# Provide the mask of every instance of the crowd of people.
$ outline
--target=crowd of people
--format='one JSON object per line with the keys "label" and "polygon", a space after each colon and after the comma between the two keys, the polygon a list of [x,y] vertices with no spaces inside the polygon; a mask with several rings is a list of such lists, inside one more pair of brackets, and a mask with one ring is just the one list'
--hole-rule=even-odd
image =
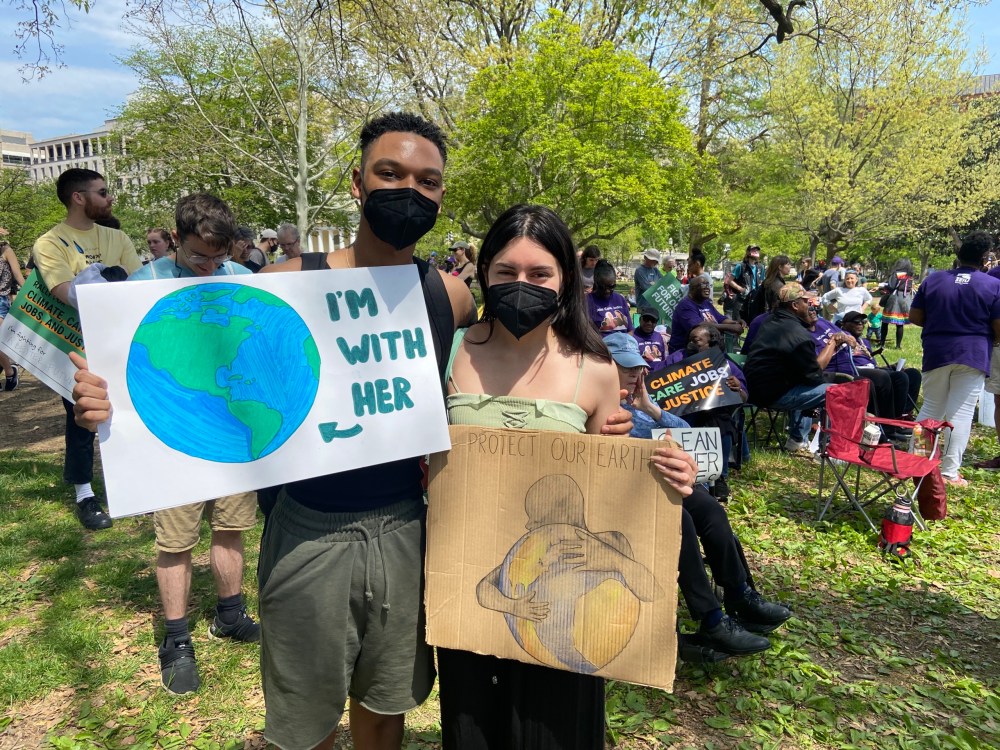
{"label": "crowd of people", "polygon": [[[711,485],[698,484],[694,459],[669,440],[656,445],[650,463],[683,498],[678,585],[697,628],[686,640],[714,658],[759,653],[772,645],[767,636],[792,616],[791,610],[760,595],[726,512],[730,460],[740,436],[737,404],[676,417],[650,399],[645,374],[710,350],[729,350],[727,385],[742,401],[789,411],[787,451],[809,457],[809,433],[830,382],[861,377],[872,383],[872,412],[912,419],[923,381],[923,417],[946,418],[955,425],[941,468],[946,480],[957,485],[973,402],[986,374],[1000,412],[1000,280],[978,270],[993,245],[984,233],[970,234],[959,251],[960,268],[935,273],[915,291],[910,267],[898,265],[882,298],[883,325],[894,325],[900,315],[924,330],[924,372],[875,365],[886,331],[874,345],[863,333],[874,303],[860,274],[835,257],[821,274],[805,264],[796,281],[789,257],[778,254],[764,269],[761,247],[751,246],[722,283],[723,313],[713,303],[713,282],[704,253],[693,249],[682,279],[685,295],[675,309],[662,312],[643,295],[666,274],[676,274],[673,260],[649,249],[634,274],[637,311],[616,288],[618,273],[594,245],[576,251],[571,231],[553,210],[533,205],[514,205],[493,223],[477,252],[465,241],[452,242],[447,259],[415,257],[415,244],[433,227],[443,200],[447,146],[440,128],[416,115],[394,112],[372,119],[360,130],[360,162],[350,186],[362,212],[354,243],[329,253],[305,253],[295,224],[255,233],[239,225],[225,202],[204,193],[184,197],[177,203],[174,229],[151,228],[145,237],[152,260],[143,264],[126,234],[106,226],[114,202],[100,173],[70,169],[56,183],[67,217],[36,242],[31,259],[53,296],[73,306],[78,284],[100,281],[85,269],[119,266],[134,281],[415,264],[427,304],[448,314],[449,326],[430,326],[449,423],[651,438],[653,428],[717,427],[723,443],[723,474]],[[425,501],[419,456],[297,481],[259,493],[222,498],[154,513],[158,583],[166,626],[158,651],[163,686],[177,695],[198,691],[201,682],[187,613],[194,549],[203,517],[211,521],[211,566],[218,597],[209,635],[241,642],[260,642],[266,738],[280,748],[332,748],[346,703],[356,748],[399,748],[405,713],[427,699],[435,679],[435,658],[424,638],[422,596]],[[436,661],[444,748],[598,748],[604,745],[604,682],[596,677],[456,650],[438,649]],[[80,521],[89,530],[113,525],[93,487],[94,433],[112,413],[106,383],[74,355],[79,372],[66,412],[64,479],[74,487]],[[259,557],[259,623],[248,613],[243,595],[243,534],[257,522],[259,505],[266,519]],[[24,283],[5,249],[0,261],[0,302],[12,281]],[[18,386],[16,366],[2,359],[8,391]],[[483,310],[478,315],[470,286],[482,290]],[[706,562],[723,594],[720,602],[706,570]],[[906,441],[908,435],[891,433],[886,440]],[[742,336],[742,358],[732,350]]]}

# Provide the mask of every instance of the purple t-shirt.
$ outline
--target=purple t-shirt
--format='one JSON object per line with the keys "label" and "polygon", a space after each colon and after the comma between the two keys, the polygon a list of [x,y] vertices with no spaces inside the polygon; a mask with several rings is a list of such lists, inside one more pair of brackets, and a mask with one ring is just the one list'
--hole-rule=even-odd
{"label": "purple t-shirt", "polygon": [[990,269],[988,275],[995,278],[1000,279],[1000,264]]}
{"label": "purple t-shirt", "polygon": [[[823,351],[831,338],[842,330],[820,317],[816,323],[814,330],[806,329],[815,342],[817,356]],[[824,371],[855,375],[855,367],[852,366],[849,346],[840,346],[831,359]]]}
{"label": "purple t-shirt", "polygon": [[989,374],[993,339],[992,320],[1000,320],[1000,280],[975,269],[963,268],[937,271],[926,278],[913,299],[910,307],[924,310],[925,318],[921,336],[923,345],[923,372],[952,364],[962,364]]}
{"label": "purple t-shirt", "polygon": [[688,295],[678,303],[673,313],[670,339],[668,343],[670,353],[685,349],[691,329],[705,322],[721,323],[726,319],[713,305],[710,299],[697,303]]}
{"label": "purple t-shirt", "polygon": [[632,334],[637,341],[639,349],[639,353],[648,364],[651,370],[656,370],[663,366],[667,353],[667,344],[661,333],[654,331],[647,335],[637,329]]}
{"label": "purple t-shirt", "polygon": [[598,299],[592,294],[587,295],[588,316],[603,337],[615,332],[629,332],[633,330],[632,316],[628,301],[619,293],[613,292],[609,298],[605,300]]}
{"label": "purple t-shirt", "polygon": [[742,347],[743,354],[749,352],[750,347],[760,328],[766,320],[771,319],[771,313],[767,312],[759,315],[754,318],[749,325],[746,333]]}

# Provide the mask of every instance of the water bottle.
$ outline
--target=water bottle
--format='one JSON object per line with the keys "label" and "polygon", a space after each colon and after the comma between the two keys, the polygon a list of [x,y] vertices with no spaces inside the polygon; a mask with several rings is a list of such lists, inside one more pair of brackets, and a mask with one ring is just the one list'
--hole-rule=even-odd
{"label": "water bottle", "polygon": [[914,426],[912,433],[912,442],[911,452],[915,455],[924,457],[928,457],[928,447],[924,437],[924,431],[921,425],[918,424]]}

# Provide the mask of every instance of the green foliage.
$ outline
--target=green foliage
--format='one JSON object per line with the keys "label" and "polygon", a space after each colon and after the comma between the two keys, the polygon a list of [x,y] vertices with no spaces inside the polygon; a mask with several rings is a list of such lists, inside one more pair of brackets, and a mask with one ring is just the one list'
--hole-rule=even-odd
{"label": "green foliage", "polygon": [[20,169],[2,168],[0,172],[0,227],[6,228],[10,234],[6,238],[22,261],[26,261],[29,250],[37,238],[65,217],[65,209],[56,196],[54,184],[46,183],[35,185],[30,182],[27,172]]}
{"label": "green foliage", "polygon": [[680,122],[683,113],[678,92],[670,90],[637,58],[606,43],[591,47],[584,43],[580,29],[556,14],[529,33],[518,47],[495,47],[467,90],[465,107],[453,133],[457,147],[450,165],[448,207],[479,236],[505,210],[516,203],[533,202],[549,205],[567,222],[581,245],[595,239],[610,239],[626,229],[643,223],[659,229],[693,209],[694,152],[690,131]]}
{"label": "green foliage", "polygon": [[[890,564],[876,550],[874,537],[852,509],[815,523],[817,466],[761,449],[730,483],[734,493],[726,511],[745,548],[756,583],[766,596],[791,604],[796,616],[772,635],[773,649],[763,654],[710,665],[679,664],[673,694],[623,683],[608,684],[606,711],[608,746],[623,750],[767,748],[945,750],[1000,747],[1000,551],[996,544],[996,518],[1000,509],[993,473],[963,469],[973,485],[963,490],[949,489],[949,517],[913,534],[915,559],[907,567]],[[263,746],[257,647],[213,641],[205,634],[215,594],[207,559],[207,525],[196,552],[190,615],[204,687],[196,697],[179,700],[160,689],[156,665],[158,605],[152,524],[149,518],[118,519],[113,529],[93,535],[82,532],[71,510],[72,495],[62,482],[60,457],[28,450],[0,451],[0,692],[6,708],[0,715],[0,742],[13,747],[226,749]],[[408,716],[403,747],[424,750],[441,746],[438,701],[435,695]],[[260,527],[246,535],[245,587],[252,612],[257,608],[253,573]],[[993,431],[975,428],[966,463],[997,454]],[[900,355],[918,367],[922,356],[918,330],[908,328]],[[338,747],[352,747],[345,725]],[[681,603],[682,628],[692,629]],[[28,376],[22,388],[42,388]],[[1,397],[16,400],[27,391]]]}
{"label": "green foliage", "polygon": [[[828,35],[822,44],[792,44],[777,51],[767,101],[774,122],[774,147],[789,166],[795,191],[771,205],[775,224],[805,231],[814,245],[823,245],[827,258],[856,241],[910,235],[969,216],[983,200],[982,188],[959,173],[958,166],[966,150],[968,113],[954,102],[969,80],[961,74],[962,53],[956,21],[949,8],[923,0],[869,0],[862,12],[854,3],[848,8],[837,0],[824,7],[827,13],[838,15],[844,35]],[[887,23],[894,33],[873,32],[873,23]]]}

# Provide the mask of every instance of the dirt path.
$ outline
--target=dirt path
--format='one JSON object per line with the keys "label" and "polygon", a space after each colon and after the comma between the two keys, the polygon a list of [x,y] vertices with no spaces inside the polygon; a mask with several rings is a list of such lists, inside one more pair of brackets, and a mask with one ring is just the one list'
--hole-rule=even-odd
{"label": "dirt path", "polygon": [[65,413],[59,396],[29,373],[21,370],[20,384],[14,392],[0,392],[0,445],[7,449],[20,449],[41,453],[61,453],[63,449],[63,437],[65,426]]}

